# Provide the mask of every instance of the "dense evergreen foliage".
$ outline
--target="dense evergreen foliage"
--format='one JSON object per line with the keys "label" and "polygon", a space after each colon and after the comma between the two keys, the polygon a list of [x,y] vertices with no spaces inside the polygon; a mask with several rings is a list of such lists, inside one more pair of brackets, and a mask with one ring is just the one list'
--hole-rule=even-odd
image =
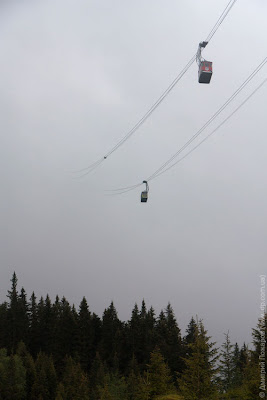
{"label": "dense evergreen foliage", "polygon": [[220,353],[208,335],[202,322],[192,318],[189,323],[184,337],[182,337],[170,303],[157,317],[152,307],[148,310],[143,300],[140,310],[137,304],[133,308],[130,320],[126,322],[120,321],[113,302],[104,311],[102,318],[91,312],[85,298],[81,302],[78,310],[69,304],[65,297],[59,300],[58,295],[53,303],[49,297],[37,299],[33,292],[28,302],[24,288],[18,291],[16,274],[14,272],[11,282],[11,288],[8,292],[7,301],[0,305],[0,400],[129,400],[176,399],[193,400],[230,399],[251,400],[259,397],[260,375],[259,358],[262,354],[262,326],[266,330],[266,313],[264,326],[262,322],[253,330],[254,350],[249,350],[245,343],[242,347],[231,344],[229,333],[225,334],[225,342]]}

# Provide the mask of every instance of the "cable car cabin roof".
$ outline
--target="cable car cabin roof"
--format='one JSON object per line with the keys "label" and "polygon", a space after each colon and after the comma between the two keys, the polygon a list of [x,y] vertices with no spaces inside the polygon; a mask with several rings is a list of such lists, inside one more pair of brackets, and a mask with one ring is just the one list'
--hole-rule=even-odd
{"label": "cable car cabin roof", "polygon": [[141,194],[141,202],[147,202],[148,196],[148,192],[147,191],[143,191]]}
{"label": "cable car cabin roof", "polygon": [[209,83],[211,79],[212,73],[212,62],[207,61],[203,61],[200,63],[199,70],[199,80],[198,78],[199,83]]}

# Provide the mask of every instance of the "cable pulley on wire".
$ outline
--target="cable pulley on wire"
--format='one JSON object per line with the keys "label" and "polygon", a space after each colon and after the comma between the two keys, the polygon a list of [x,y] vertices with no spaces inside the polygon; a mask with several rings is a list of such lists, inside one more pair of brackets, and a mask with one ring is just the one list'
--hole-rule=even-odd
{"label": "cable pulley on wire", "polygon": [[201,83],[206,83],[206,84],[210,83],[211,77],[213,72],[212,67],[212,62],[205,60],[202,56],[201,51],[202,53],[202,48],[205,48],[208,43],[207,41],[202,41],[204,42],[199,43],[198,52],[197,50],[196,59],[197,63],[199,67],[198,76],[198,82]]}

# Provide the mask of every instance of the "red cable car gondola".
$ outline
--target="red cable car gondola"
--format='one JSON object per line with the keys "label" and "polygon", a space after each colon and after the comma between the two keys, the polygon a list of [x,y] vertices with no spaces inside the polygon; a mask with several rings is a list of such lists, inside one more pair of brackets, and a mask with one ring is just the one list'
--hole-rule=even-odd
{"label": "red cable car gondola", "polygon": [[199,67],[198,82],[201,83],[210,83],[211,78],[212,74],[212,62],[204,60],[205,61],[201,61]]}

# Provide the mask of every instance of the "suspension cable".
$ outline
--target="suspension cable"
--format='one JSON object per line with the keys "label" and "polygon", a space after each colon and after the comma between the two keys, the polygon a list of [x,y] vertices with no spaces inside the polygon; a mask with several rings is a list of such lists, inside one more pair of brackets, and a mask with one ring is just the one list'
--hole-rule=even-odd
{"label": "suspension cable", "polygon": [[267,61],[267,57],[265,57],[265,58],[241,85],[230,97],[213,115],[187,142],[168,160],[151,175],[147,179],[147,181],[151,180],[161,172],[166,167],[183,151],[210,125],[213,121],[234,99],[247,85],[256,75],[263,67],[266,63]]}
{"label": "suspension cable", "polygon": [[226,118],[210,133],[203,139],[194,147],[181,158],[167,168],[162,171],[152,178],[153,179],[154,179],[160,176],[172,168],[183,160],[196,149],[207,140],[222,126],[238,111],[242,108],[245,103],[247,103],[250,98],[253,97],[256,92],[267,82],[267,78],[265,78],[261,83],[244,101]]}
{"label": "suspension cable", "polygon": [[[205,138],[182,157],[171,165],[169,165],[173,160],[179,156],[181,152],[185,150],[217,117],[234,99],[248,84],[258,73],[263,67],[267,62],[267,56],[264,59],[248,77],[240,86],[229,98],[197,132],[167,161],[151,175],[145,180],[148,182],[160,176],[166,172],[184,159],[202,144],[233,116],[266,82],[267,78],[238,106],[231,114],[227,117]],[[132,190],[143,184],[141,182],[128,188]]]}
{"label": "suspension cable", "polygon": [[[185,74],[194,62],[196,55],[195,53],[192,58],[188,62],[186,65],[176,77],[169,86],[156,101],[137,123],[133,127],[130,131],[123,136],[121,140],[102,157],[95,162],[84,168],[74,172],[77,173],[85,171],[88,172],[82,175],[83,176],[89,174],[92,170],[96,168],[129,139],[144,123],[149,117],[158,107],[168,95]],[[217,31],[219,27],[227,16],[237,0],[230,0],[226,7],[222,13],[214,26],[207,37],[206,41],[209,42]]]}

